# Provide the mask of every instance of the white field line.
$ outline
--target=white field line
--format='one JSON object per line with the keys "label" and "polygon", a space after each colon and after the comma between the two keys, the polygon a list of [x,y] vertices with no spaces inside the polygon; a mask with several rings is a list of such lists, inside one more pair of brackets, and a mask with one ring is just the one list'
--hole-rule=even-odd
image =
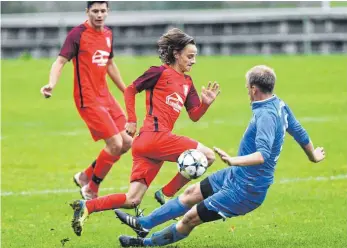
{"label": "white field line", "polygon": [[[76,188],[74,189],[62,189],[38,190],[30,191],[14,192],[8,191],[10,192],[1,192],[1,196],[3,197],[10,196],[28,196],[39,195],[58,194],[75,193],[80,191]],[[312,181],[325,181],[346,180],[347,178],[347,174],[340,174],[342,175],[330,176],[309,177],[305,178],[288,178],[280,179],[274,183],[283,184],[294,183]],[[116,187],[108,188],[101,188],[100,191],[113,192],[122,191],[126,190],[129,186],[121,186],[123,187],[115,188]],[[150,188],[155,189],[160,187],[156,185],[154,185]]]}
{"label": "white field line", "polygon": [[292,178],[284,179],[280,179],[278,183],[280,184],[293,183],[299,182],[314,181],[320,181],[337,180],[342,180],[347,179],[347,174],[343,174],[341,175],[332,176],[326,177],[322,176],[318,177],[298,178]]}

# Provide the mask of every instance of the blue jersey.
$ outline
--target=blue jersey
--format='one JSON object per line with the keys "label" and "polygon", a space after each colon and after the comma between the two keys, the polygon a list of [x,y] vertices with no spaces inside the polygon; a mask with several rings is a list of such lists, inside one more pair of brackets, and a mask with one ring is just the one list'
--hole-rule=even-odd
{"label": "blue jersey", "polygon": [[287,105],[281,100],[276,95],[266,100],[253,102],[252,107],[253,116],[247,128],[241,141],[238,153],[238,156],[248,155],[256,152],[260,152],[264,159],[264,163],[259,165],[247,166],[233,166],[232,169],[234,180],[239,183],[257,187],[268,186],[273,183],[274,172],[283,144],[286,131],[293,136],[298,143],[302,146],[309,144],[309,137],[307,133],[296,119]]}

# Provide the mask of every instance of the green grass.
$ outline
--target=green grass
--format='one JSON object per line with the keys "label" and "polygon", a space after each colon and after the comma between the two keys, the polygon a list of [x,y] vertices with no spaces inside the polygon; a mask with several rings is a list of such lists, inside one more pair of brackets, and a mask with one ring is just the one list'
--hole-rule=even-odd
{"label": "green grass", "polygon": [[331,1],[330,3],[331,7],[347,7],[347,1]]}
{"label": "green grass", "polygon": [[[318,165],[310,163],[295,142],[288,135],[277,168],[274,185],[270,188],[267,198],[262,206],[248,215],[221,222],[210,223],[198,227],[189,238],[176,245],[182,247],[347,247],[347,209],[346,204],[347,180],[317,180],[280,183],[281,179],[337,176],[346,175],[347,89],[346,58],[342,56],[303,56],[279,57],[199,57],[192,76],[198,90],[210,80],[216,80],[221,84],[222,93],[203,119],[197,123],[190,122],[184,110],[176,126],[175,133],[190,136],[208,146],[217,145],[232,154],[236,153],[241,138],[251,115],[244,77],[245,71],[257,64],[266,64],[275,68],[278,78],[276,92],[292,109],[309,133],[315,144],[326,147],[327,159]],[[47,81],[52,60],[2,60],[2,175],[1,179],[2,193],[13,192],[8,196],[2,195],[2,247],[62,247],[61,239],[70,238],[64,247],[118,247],[118,235],[134,233],[115,219],[112,211],[94,214],[87,222],[82,237],[75,236],[70,226],[72,212],[67,203],[80,198],[78,191],[72,193],[38,194],[44,190],[75,189],[71,176],[89,165],[103,146],[102,142],[94,143],[74,106],[72,95],[72,65],[67,65],[52,98],[47,100],[41,97],[39,90]],[[103,183],[102,188],[114,187],[114,191],[125,192],[131,168],[131,156],[129,152],[117,163]],[[130,83],[151,65],[159,63],[156,57],[130,58],[121,57],[116,59],[126,83]],[[153,192],[168,181],[176,172],[176,164],[166,163],[142,203],[147,213],[158,206],[152,197]],[[137,98],[137,114],[142,119],[144,110],[144,93]],[[109,84],[116,98],[124,105],[122,97],[114,86]],[[209,172],[225,167],[218,159]],[[22,191],[34,193],[21,195]],[[101,194],[112,193],[105,190]]]}

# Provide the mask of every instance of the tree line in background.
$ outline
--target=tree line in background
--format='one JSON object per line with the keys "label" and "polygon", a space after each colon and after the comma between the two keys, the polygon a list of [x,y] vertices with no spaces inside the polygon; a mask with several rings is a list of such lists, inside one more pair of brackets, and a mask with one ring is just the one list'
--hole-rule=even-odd
{"label": "tree line in background", "polygon": [[[288,8],[301,7],[318,7],[321,3],[318,1],[308,2],[302,1],[298,2],[288,1],[279,2],[273,1],[256,1],[252,2],[238,1],[148,1],[111,1],[109,3],[111,10],[122,11],[158,10],[196,9],[217,9],[240,8],[282,8],[290,7]],[[76,12],[84,10],[86,7],[86,2],[68,1],[43,1],[45,2],[37,1],[1,1],[1,14],[18,13],[52,12]]]}

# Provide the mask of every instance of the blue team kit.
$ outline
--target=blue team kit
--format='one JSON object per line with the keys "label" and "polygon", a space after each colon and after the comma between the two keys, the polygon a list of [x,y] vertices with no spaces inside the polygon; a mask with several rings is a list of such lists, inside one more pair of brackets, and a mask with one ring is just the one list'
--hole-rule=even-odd
{"label": "blue team kit", "polygon": [[268,188],[273,182],[274,172],[283,144],[286,131],[293,136],[298,143],[303,146],[309,143],[309,136],[305,130],[296,119],[290,109],[284,102],[275,95],[267,100],[252,102],[252,108],[253,116],[244,134],[239,147],[238,156],[242,156],[251,154],[257,151],[261,153],[264,159],[264,163],[260,165],[246,166],[234,166],[226,168],[215,173],[208,177],[211,185],[215,193],[203,201],[207,208],[216,212],[225,217],[229,217],[243,215],[253,210],[261,205],[265,198]]}

